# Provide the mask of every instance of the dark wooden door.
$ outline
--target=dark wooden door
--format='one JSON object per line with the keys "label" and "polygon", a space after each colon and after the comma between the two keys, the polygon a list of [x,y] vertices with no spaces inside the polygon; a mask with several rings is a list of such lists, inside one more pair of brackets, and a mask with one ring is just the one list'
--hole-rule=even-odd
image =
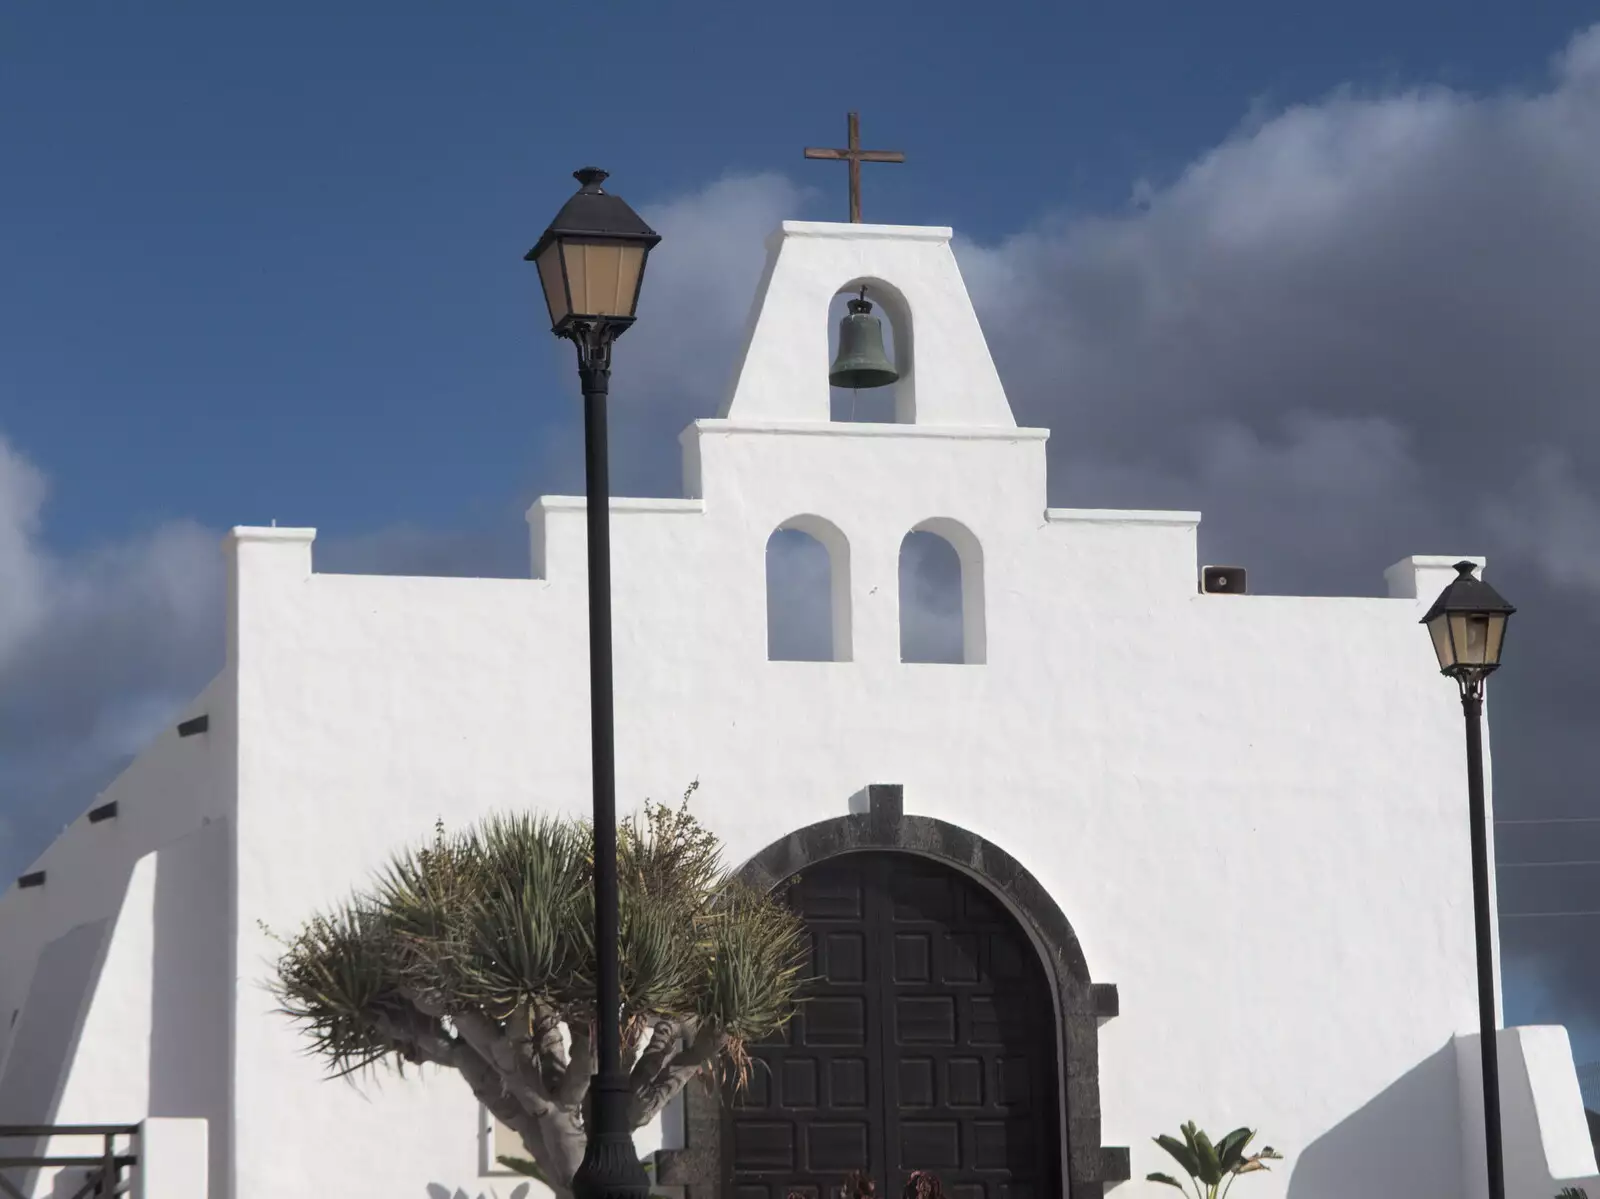
{"label": "dark wooden door", "polygon": [[1053,1005],[1042,965],[1022,929],[983,887],[955,870],[915,855],[876,852],[844,855],[804,872],[789,895],[812,935],[814,982],[782,1038],[753,1048],[754,1069],[747,1089],[729,1106],[724,1139],[724,1192],[728,1199],[783,1199],[791,1190],[816,1199],[833,1199],[848,1171],[866,1168],[886,1199],[894,1199],[911,1169],[936,1171],[952,1199],[1039,1199],[1060,1194],[1060,1145]]}

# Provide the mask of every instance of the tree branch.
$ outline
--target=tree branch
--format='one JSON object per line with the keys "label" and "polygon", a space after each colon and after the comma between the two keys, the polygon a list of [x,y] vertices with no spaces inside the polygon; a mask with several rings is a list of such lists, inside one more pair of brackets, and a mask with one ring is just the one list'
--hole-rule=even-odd
{"label": "tree branch", "polygon": [[563,1072],[560,1084],[552,1097],[557,1106],[569,1109],[580,1104],[587,1089],[595,1068],[590,1030],[576,1022],[569,1022],[571,1046],[567,1064]]}
{"label": "tree branch", "polygon": [[538,1025],[539,1018],[532,1000],[525,1000],[517,1005],[505,1022],[504,1034],[512,1056],[520,1069],[532,1071],[537,1078],[538,1088],[541,1094],[548,1097],[550,1089],[545,1076],[537,1042],[540,1032]]}
{"label": "tree branch", "polygon": [[568,1060],[558,1013],[548,1006],[527,999],[515,1009],[508,1023],[507,1034],[520,1062],[536,1073],[542,1095],[552,1100],[562,1078]]}
{"label": "tree branch", "polygon": [[455,1041],[435,1019],[410,1008],[401,1011],[389,1010],[369,1013],[375,1030],[405,1058],[416,1063],[428,1062],[447,1066]]}
{"label": "tree branch", "polygon": [[546,1022],[542,1022],[536,1030],[537,1043],[536,1050],[541,1076],[548,1094],[555,1096],[568,1063],[568,1055],[563,1040],[560,1021],[552,1014]]}
{"label": "tree branch", "polygon": [[638,1128],[651,1119],[693,1078],[716,1059],[727,1045],[729,1037],[708,1023],[699,1029],[691,1043],[676,1055],[647,1082],[642,1085],[635,1081],[635,1094],[629,1105],[630,1126]]}
{"label": "tree branch", "polygon": [[630,1073],[631,1080],[636,1089],[654,1081],[674,1053],[678,1049],[683,1038],[692,1037],[695,1031],[695,1023],[692,1019],[675,1021],[659,1016],[651,1026],[650,1037]]}
{"label": "tree branch", "polygon": [[531,1118],[506,1091],[498,1074],[491,1065],[460,1040],[449,1035],[433,1020],[418,1012],[378,1012],[372,1017],[375,1027],[405,1059],[416,1064],[428,1063],[457,1070],[481,1102],[501,1121],[525,1136],[524,1125],[531,1125]]}
{"label": "tree branch", "polygon": [[495,1022],[475,1011],[461,1011],[450,1016],[464,1041],[501,1076],[504,1087],[534,1116],[549,1115],[553,1104],[536,1070],[517,1053],[510,1037]]}
{"label": "tree branch", "polygon": [[526,1110],[499,1071],[464,1039],[450,1036],[436,1020],[416,1010],[375,1014],[374,1023],[379,1033],[392,1043],[403,1057],[416,1064],[428,1063],[458,1071],[474,1095],[496,1119],[516,1133],[533,1159],[552,1177],[560,1177],[564,1163],[551,1149],[545,1125],[552,1116],[559,1121],[564,1115],[547,1104],[542,1113]]}
{"label": "tree branch", "polygon": [[419,1012],[425,1016],[437,1019],[444,1017],[447,1013],[447,1007],[442,993],[432,989],[427,990],[414,986],[401,986],[398,993]]}

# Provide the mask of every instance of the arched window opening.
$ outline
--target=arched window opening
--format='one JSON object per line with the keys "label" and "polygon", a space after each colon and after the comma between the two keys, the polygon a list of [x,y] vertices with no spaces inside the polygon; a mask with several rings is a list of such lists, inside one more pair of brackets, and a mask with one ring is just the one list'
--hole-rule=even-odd
{"label": "arched window opening", "polygon": [[899,566],[901,661],[916,663],[959,663],[964,660],[962,631],[961,564],[953,545],[930,531],[913,531],[902,542]]}
{"label": "arched window opening", "polygon": [[855,281],[835,295],[828,310],[829,370],[839,361],[842,322],[851,315],[850,304],[864,297],[872,307],[861,327],[865,334],[854,343],[855,350],[872,350],[872,330],[881,330],[883,356],[900,377],[894,383],[867,387],[830,386],[830,414],[832,421],[862,423],[911,423],[913,419],[909,315],[903,300],[895,290],[873,280]]}
{"label": "arched window opening", "polygon": [[954,521],[932,520],[917,526],[902,541],[899,569],[901,660],[908,663],[982,663],[985,659],[984,613],[981,547],[969,531]]}
{"label": "arched window opening", "polygon": [[766,546],[768,659],[775,661],[848,661],[850,656],[848,546],[838,529],[817,517],[800,517],[787,522],[772,533]]}

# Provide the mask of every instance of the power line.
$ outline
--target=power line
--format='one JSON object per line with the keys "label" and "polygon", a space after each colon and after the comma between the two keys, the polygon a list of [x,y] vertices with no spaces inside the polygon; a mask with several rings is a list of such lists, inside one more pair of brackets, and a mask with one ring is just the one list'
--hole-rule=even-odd
{"label": "power line", "polygon": [[[1538,862],[1495,862],[1496,868],[1524,868],[1593,867],[1600,866],[1600,859],[1575,860]],[[1600,917],[1600,910],[1592,911],[1500,913],[1500,919],[1558,918]]]}
{"label": "power line", "polygon": [[1567,824],[1600,824],[1600,817],[1566,817],[1564,818],[1513,819],[1498,819],[1493,822],[1497,825],[1544,825]]}
{"label": "power line", "polygon": [[[1600,866],[1600,859],[1572,860],[1537,862],[1495,862],[1496,868],[1527,868],[1594,867]],[[1500,919],[1565,918],[1600,917],[1600,910],[1593,911],[1549,912],[1525,912],[1499,913]]]}

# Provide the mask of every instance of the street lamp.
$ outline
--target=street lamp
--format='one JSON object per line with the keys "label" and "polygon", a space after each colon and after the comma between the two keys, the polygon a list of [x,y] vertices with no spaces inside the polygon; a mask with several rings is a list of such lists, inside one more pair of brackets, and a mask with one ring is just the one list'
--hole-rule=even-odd
{"label": "street lamp", "polygon": [[590,167],[573,173],[581,185],[525,258],[537,264],[554,334],[575,343],[584,404],[594,846],[594,897],[597,968],[597,1074],[591,1082],[587,1153],[572,1182],[576,1199],[648,1199],[648,1180],[634,1148],[627,1110],[631,1087],[620,1058],[619,908],[617,875],[606,407],[613,341],[633,324],[647,254],[660,239],[622,199],[601,190],[608,172]]}
{"label": "street lamp", "polygon": [[1443,675],[1453,678],[1459,686],[1465,718],[1474,897],[1481,1052],[1489,1199],[1504,1199],[1504,1187],[1493,960],[1481,728],[1484,679],[1498,667],[1508,618],[1516,610],[1491,587],[1474,575],[1475,565],[1467,560],[1454,564],[1459,576],[1448,584],[1421,622],[1428,627]]}

